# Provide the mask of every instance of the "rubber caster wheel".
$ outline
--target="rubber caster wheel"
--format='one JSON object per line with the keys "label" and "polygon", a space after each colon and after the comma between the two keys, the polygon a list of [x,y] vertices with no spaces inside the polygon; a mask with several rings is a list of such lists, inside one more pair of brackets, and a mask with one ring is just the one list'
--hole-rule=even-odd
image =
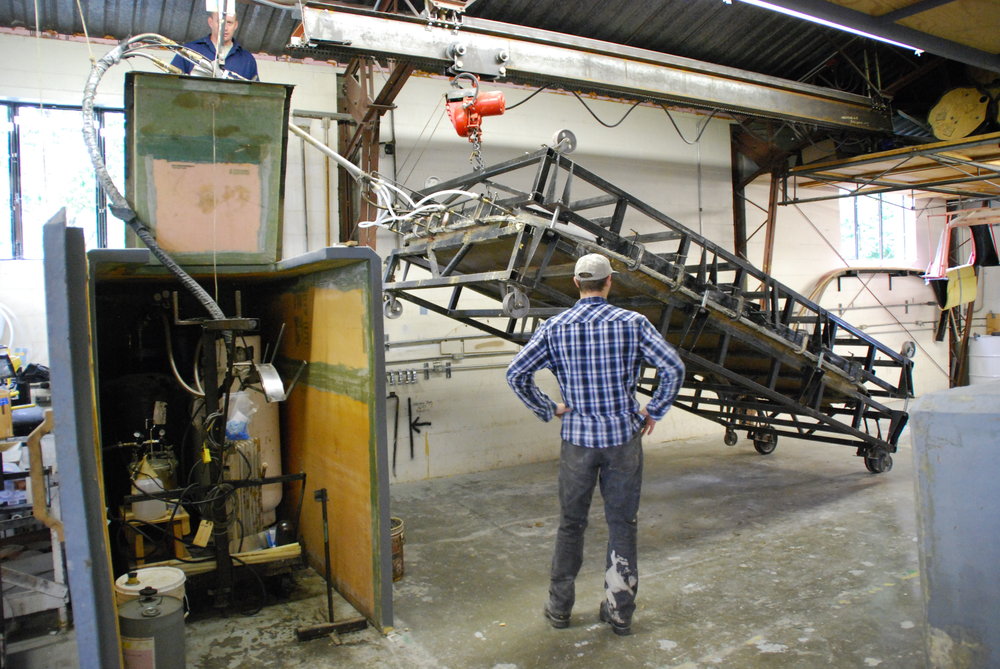
{"label": "rubber caster wheel", "polygon": [[504,297],[502,303],[502,311],[508,317],[517,319],[526,316],[530,307],[530,302],[526,295],[520,290],[514,289],[507,293]]}
{"label": "rubber caster wheel", "polygon": [[738,441],[738,436],[735,430],[726,430],[724,437],[724,444],[728,446],[735,446]]}
{"label": "rubber caster wheel", "polygon": [[882,452],[870,457],[865,457],[865,465],[868,471],[875,474],[885,473],[891,470],[893,465],[893,461],[891,455],[886,452]]}
{"label": "rubber caster wheel", "polygon": [[777,437],[775,434],[768,432],[759,432],[755,437],[753,442],[755,450],[762,455],[769,455],[776,449],[777,443]]}

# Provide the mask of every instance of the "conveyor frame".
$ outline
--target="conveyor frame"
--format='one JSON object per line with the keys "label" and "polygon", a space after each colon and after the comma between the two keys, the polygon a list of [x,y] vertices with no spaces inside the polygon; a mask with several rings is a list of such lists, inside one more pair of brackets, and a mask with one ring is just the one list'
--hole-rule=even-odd
{"label": "conveyor frame", "polygon": [[[737,430],[745,432],[760,453],[771,453],[779,435],[854,446],[871,472],[887,471],[908,414],[883,402],[912,397],[912,362],[738,257],[552,149],[544,149],[435,186],[435,190],[474,190],[482,196],[472,201],[453,195],[448,211],[398,228],[405,243],[386,260],[384,279],[386,316],[399,315],[398,297],[513,342],[525,343],[541,320],[571,306],[578,297],[572,281],[572,265],[581,254],[597,252],[607,255],[618,273],[609,301],[645,314],[682,355],[688,371],[676,406],[725,426],[727,443],[735,443]],[[650,393],[658,381],[649,369],[640,381],[640,391]],[[509,183],[526,177],[528,185],[517,188]],[[410,279],[413,268],[425,270],[425,275]]]}

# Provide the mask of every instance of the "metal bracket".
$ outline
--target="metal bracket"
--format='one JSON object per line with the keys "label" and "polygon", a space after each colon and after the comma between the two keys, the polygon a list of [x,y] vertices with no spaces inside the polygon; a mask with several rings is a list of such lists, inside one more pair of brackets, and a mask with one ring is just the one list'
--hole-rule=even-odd
{"label": "metal bracket", "polygon": [[495,49],[471,47],[462,42],[454,42],[448,47],[446,57],[451,59],[452,63],[446,70],[447,74],[454,75],[465,72],[476,74],[487,80],[494,80],[506,76],[506,65],[510,59],[509,52],[504,48]]}
{"label": "metal bracket", "polygon": [[211,320],[202,318],[190,319],[181,319],[179,315],[179,295],[177,291],[171,291],[173,321],[175,325],[197,325],[201,326],[206,330],[211,330],[216,331],[223,330],[246,331],[256,330],[259,325],[259,320],[252,318],[245,318],[241,317]]}
{"label": "metal bracket", "polygon": [[424,15],[428,21],[429,26],[439,25],[446,28],[451,28],[456,31],[461,27],[464,15],[466,0],[428,0],[425,2]]}
{"label": "metal bracket", "polygon": [[629,242],[630,246],[628,253],[629,261],[627,264],[628,269],[632,271],[636,270],[642,265],[645,252],[645,245],[637,240],[638,234],[634,239]]}

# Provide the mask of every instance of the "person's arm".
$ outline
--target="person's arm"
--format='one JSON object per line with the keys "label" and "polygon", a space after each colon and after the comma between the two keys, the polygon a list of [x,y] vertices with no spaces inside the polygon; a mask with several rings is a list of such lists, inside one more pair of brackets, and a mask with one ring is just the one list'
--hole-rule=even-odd
{"label": "person's arm", "polygon": [[509,385],[521,401],[540,419],[545,422],[550,421],[554,415],[560,416],[567,411],[566,405],[557,404],[538,388],[534,381],[534,372],[549,367],[548,355],[543,326],[538,330],[531,339],[514,358],[507,369],[506,378]]}
{"label": "person's arm", "polygon": [[640,329],[640,351],[644,361],[656,368],[658,373],[658,385],[646,407],[640,411],[644,418],[642,434],[650,434],[658,421],[662,420],[679,392],[685,373],[685,368],[682,360],[675,350],[652,325],[644,316]]}

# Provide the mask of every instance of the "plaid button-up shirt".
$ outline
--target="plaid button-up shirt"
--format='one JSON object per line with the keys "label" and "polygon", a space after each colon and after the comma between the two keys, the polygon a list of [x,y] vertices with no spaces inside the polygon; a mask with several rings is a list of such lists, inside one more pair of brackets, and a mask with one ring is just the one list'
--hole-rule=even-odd
{"label": "plaid button-up shirt", "polygon": [[587,297],[579,300],[572,308],[543,322],[507,368],[507,381],[519,398],[542,420],[547,422],[553,418],[556,405],[534,382],[534,373],[541,369],[550,369],[557,379],[564,402],[570,409],[562,418],[561,435],[564,440],[583,447],[604,448],[623,444],[636,435],[644,421],[635,394],[643,363],[658,369],[659,385],[646,406],[649,416],[658,421],[663,418],[678,392],[684,377],[684,366],[676,351],[642,314],[612,306],[602,297]]}

